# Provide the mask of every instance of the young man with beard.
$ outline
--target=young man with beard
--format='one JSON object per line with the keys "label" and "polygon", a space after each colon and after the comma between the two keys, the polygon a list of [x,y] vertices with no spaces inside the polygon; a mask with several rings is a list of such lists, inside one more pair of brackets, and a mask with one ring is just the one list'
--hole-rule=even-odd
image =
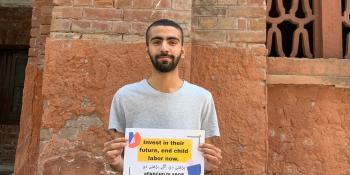
{"label": "young man with beard", "polygon": [[181,79],[179,75],[177,66],[179,62],[183,57],[185,52],[183,44],[184,42],[183,30],[176,22],[166,19],[161,19],[151,24],[146,31],[146,41],[147,51],[153,66],[152,73],[149,78],[132,84],[126,85],[118,90],[113,98],[110,113],[109,128],[116,132],[117,138],[104,144],[104,156],[113,169],[121,172],[123,168],[123,160],[122,153],[127,140],[124,136],[125,128],[148,128],[205,130],[206,138],[206,143],[200,145],[199,150],[202,151],[205,161],[205,171],[208,172],[219,168],[222,158],[220,149],[212,144],[211,139],[215,136],[220,136],[215,108],[211,93],[203,88],[199,87]]}

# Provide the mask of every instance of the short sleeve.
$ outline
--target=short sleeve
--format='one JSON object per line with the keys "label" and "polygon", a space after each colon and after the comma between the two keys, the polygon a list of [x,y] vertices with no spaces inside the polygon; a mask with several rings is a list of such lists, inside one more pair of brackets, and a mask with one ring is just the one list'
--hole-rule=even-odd
{"label": "short sleeve", "polygon": [[122,103],[122,99],[119,93],[117,92],[114,96],[112,100],[110,112],[109,121],[109,129],[114,129],[118,131],[118,132],[125,133],[126,123],[125,115],[124,110]]}
{"label": "short sleeve", "polygon": [[216,136],[220,136],[220,133],[218,123],[217,116],[215,108],[215,105],[211,94],[209,92],[209,94],[205,101],[202,113],[202,127],[201,129],[205,130],[205,134],[206,138]]}

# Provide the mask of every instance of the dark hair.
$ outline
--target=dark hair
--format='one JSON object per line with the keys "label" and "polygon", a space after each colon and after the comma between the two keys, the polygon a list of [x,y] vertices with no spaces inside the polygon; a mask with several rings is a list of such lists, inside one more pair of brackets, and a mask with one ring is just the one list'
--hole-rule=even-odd
{"label": "dark hair", "polygon": [[152,27],[159,26],[170,26],[175,28],[179,30],[181,34],[181,43],[183,46],[184,39],[183,30],[179,24],[174,21],[167,19],[160,19],[154,22],[147,28],[146,33],[146,43],[147,47],[149,45],[148,41],[149,37],[149,31]]}

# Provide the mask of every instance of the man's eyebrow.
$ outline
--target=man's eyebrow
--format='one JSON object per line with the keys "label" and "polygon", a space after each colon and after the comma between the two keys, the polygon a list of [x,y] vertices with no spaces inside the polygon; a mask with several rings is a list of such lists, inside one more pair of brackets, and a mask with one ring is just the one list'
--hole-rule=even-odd
{"label": "man's eyebrow", "polygon": [[168,37],[164,38],[159,36],[154,36],[156,37],[151,38],[151,42],[153,40],[158,40],[156,39],[162,40],[166,39],[167,40],[181,40],[179,38],[175,37]]}

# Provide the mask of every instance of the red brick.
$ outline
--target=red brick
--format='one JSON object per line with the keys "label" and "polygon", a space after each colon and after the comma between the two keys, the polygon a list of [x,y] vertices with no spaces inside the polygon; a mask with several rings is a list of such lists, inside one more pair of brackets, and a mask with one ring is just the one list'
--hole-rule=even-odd
{"label": "red brick", "polygon": [[40,23],[41,24],[39,20],[40,19],[35,19],[33,18],[31,22],[32,27],[39,27]]}
{"label": "red brick", "polygon": [[127,21],[137,21],[144,22],[148,21],[150,22],[155,20],[163,18],[162,17],[162,13],[160,11],[152,10],[133,10],[129,9],[131,10],[124,10],[124,20]]}
{"label": "red brick", "polygon": [[52,17],[50,16],[42,16],[41,18],[40,16],[39,23],[45,25],[50,25],[51,23]]}
{"label": "red brick", "polygon": [[112,22],[108,21],[92,21],[91,24],[91,31],[94,33],[111,33],[112,29]]}
{"label": "red brick", "polygon": [[92,0],[74,0],[73,3],[73,5],[78,6],[92,6]]}
{"label": "red brick", "polygon": [[217,4],[218,2],[218,5],[237,5],[237,0],[218,0]]}
{"label": "red brick", "polygon": [[71,20],[65,19],[56,19],[52,21],[51,27],[51,31],[70,31]]}
{"label": "red brick", "polygon": [[113,7],[113,0],[93,0],[95,1],[94,5],[95,3],[95,7]]}
{"label": "red brick", "polygon": [[115,7],[118,8],[127,8],[132,7],[132,1],[130,0],[115,0]]}
{"label": "red brick", "polygon": [[40,31],[39,28],[34,27],[36,28],[33,27],[30,32],[31,33],[31,37],[36,37],[40,35]]}
{"label": "red brick", "polygon": [[176,10],[191,10],[192,6],[192,1],[190,0],[173,0],[172,3],[172,8]]}
{"label": "red brick", "polygon": [[229,38],[227,39],[232,42],[238,42],[255,43],[265,43],[266,41],[266,32],[264,31],[255,32],[243,31],[229,31],[228,34]]}
{"label": "red brick", "polygon": [[36,38],[30,38],[29,46],[32,47],[36,47]]}
{"label": "red brick", "polygon": [[131,29],[131,24],[129,22],[119,21],[115,21],[117,22],[113,22],[112,31],[112,32],[120,34],[129,33],[130,33]]}
{"label": "red brick", "polygon": [[196,41],[213,41],[224,42],[226,39],[226,32],[222,30],[207,30],[203,31],[197,31],[193,32],[193,39]]}
{"label": "red brick", "polygon": [[208,6],[194,6],[193,10],[192,10],[194,15],[207,16],[226,16],[227,11],[227,7]]}
{"label": "red brick", "polygon": [[136,35],[132,35],[126,34],[124,35],[123,36],[123,41],[130,42],[135,42],[133,43],[139,42],[143,42],[145,41],[145,37],[144,36]]}
{"label": "red brick", "polygon": [[179,23],[191,23],[191,11],[178,11],[170,10],[172,11],[167,11],[163,13],[163,17],[166,18],[172,19]]}
{"label": "red brick", "polygon": [[216,4],[216,0],[192,0],[192,3],[195,5],[215,5]]}
{"label": "red brick", "polygon": [[73,20],[72,22],[72,26],[71,30],[75,32],[87,33],[91,32],[91,22],[87,20]]}
{"label": "red brick", "polygon": [[40,34],[42,35],[45,34],[43,35],[48,34],[50,33],[50,25],[40,25]]}
{"label": "red brick", "polygon": [[199,20],[198,27],[201,28],[205,29],[216,28],[218,21],[217,17],[200,17]]}
{"label": "red brick", "polygon": [[259,17],[261,18],[266,16],[266,9],[265,11],[264,7],[232,7],[234,8],[229,8],[228,15],[228,16],[233,17]]}
{"label": "red brick", "polygon": [[53,6],[45,6],[41,7],[41,16],[51,16],[52,12]]}
{"label": "red brick", "polygon": [[157,9],[170,9],[171,7],[171,0],[159,0],[161,1],[156,1],[154,4],[154,8]]}
{"label": "red brick", "polygon": [[59,6],[71,6],[72,4],[71,0],[53,0],[53,4]]}
{"label": "red brick", "polygon": [[85,8],[84,11],[84,17],[86,17],[88,19],[108,20],[121,20],[123,16],[122,11],[123,10],[111,8]]}
{"label": "red brick", "polygon": [[29,56],[36,57],[37,55],[37,49],[35,48],[29,48],[28,55]]}
{"label": "red brick", "polygon": [[241,19],[243,18],[239,19],[238,20],[238,29],[241,30],[246,30],[247,28],[247,19],[243,19],[245,18]]}
{"label": "red brick", "polygon": [[134,0],[133,3],[133,7],[136,8],[146,8],[151,9],[153,6],[153,0]]}
{"label": "red brick", "polygon": [[255,18],[251,19],[249,19],[248,22],[248,29],[251,30],[258,30],[262,31],[266,30],[266,19],[264,18],[253,19]]}
{"label": "red brick", "polygon": [[46,41],[46,37],[39,37],[36,39],[36,43],[38,47],[38,48],[42,48],[42,46],[44,46]]}
{"label": "red brick", "polygon": [[262,6],[266,5],[266,0],[247,0],[247,4],[250,5],[257,5]]}
{"label": "red brick", "polygon": [[247,0],[237,0],[237,4],[240,5],[246,5],[247,4]]}
{"label": "red brick", "polygon": [[144,35],[149,24],[148,23],[144,23],[138,22],[140,23],[132,23],[131,28],[131,33],[133,34],[140,35]]}
{"label": "red brick", "polygon": [[74,7],[58,6],[54,8],[52,13],[53,17],[58,18],[81,18],[83,13],[83,8]]}

